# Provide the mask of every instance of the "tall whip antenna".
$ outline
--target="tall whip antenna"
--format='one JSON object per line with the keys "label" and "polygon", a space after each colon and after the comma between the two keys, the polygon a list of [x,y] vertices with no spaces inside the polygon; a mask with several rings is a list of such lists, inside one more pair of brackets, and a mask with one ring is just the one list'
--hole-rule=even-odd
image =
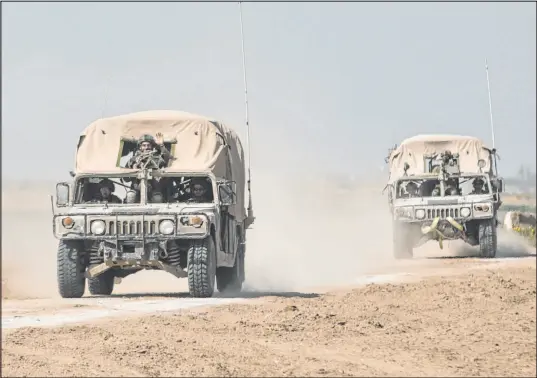
{"label": "tall whip antenna", "polygon": [[251,223],[254,219],[252,206],[251,183],[251,157],[250,134],[249,116],[248,107],[248,92],[247,85],[246,64],[244,42],[243,20],[242,17],[242,2],[238,2],[239,8],[240,23],[241,37],[242,55],[243,69],[244,89],[245,97],[245,119],[247,131],[247,140],[246,140],[248,152],[248,176],[247,185],[249,194],[248,211],[248,217]]}
{"label": "tall whip antenna", "polygon": [[495,137],[493,120],[492,105],[491,97],[490,82],[489,78],[488,63],[486,58],[485,61],[485,65],[487,81],[488,89],[489,109],[492,139],[492,146],[494,150],[495,148]]}

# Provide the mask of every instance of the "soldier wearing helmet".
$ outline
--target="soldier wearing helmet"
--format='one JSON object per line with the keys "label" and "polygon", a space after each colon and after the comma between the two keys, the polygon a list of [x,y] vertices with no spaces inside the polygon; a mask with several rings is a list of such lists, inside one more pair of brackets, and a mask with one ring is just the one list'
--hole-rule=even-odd
{"label": "soldier wearing helmet", "polygon": [[114,183],[110,180],[105,178],[106,179],[101,180],[97,186],[98,192],[95,193],[91,202],[98,202],[119,203],[123,203],[120,198],[113,194],[115,187]]}
{"label": "soldier wearing helmet", "polygon": [[484,186],[485,184],[483,179],[478,177],[479,178],[475,178],[472,183],[473,189],[471,193],[469,194],[485,194],[486,192],[484,188]]}
{"label": "soldier wearing helmet", "polygon": [[416,182],[412,181],[411,181],[407,183],[406,188],[405,187],[408,197],[416,197],[418,194],[418,190],[419,188]]}
{"label": "soldier wearing helmet", "polygon": [[208,191],[209,186],[207,180],[202,178],[193,178],[190,184],[190,188],[191,198],[187,202],[196,202],[198,203],[211,202],[211,200]]}
{"label": "soldier wearing helmet", "polygon": [[126,164],[127,168],[132,168],[136,169],[141,167],[148,159],[152,159],[156,164],[160,168],[167,166],[170,158],[170,154],[164,144],[163,134],[159,132],[156,134],[156,138],[147,134],[142,135],[138,140],[137,146],[138,148],[136,152]]}

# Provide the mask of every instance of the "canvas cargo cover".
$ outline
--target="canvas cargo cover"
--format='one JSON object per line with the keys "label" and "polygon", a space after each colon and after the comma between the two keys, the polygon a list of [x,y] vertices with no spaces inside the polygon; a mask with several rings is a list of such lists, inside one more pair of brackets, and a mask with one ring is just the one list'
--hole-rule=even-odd
{"label": "canvas cargo cover", "polygon": [[136,171],[116,166],[122,139],[137,139],[145,133],[154,136],[159,132],[163,134],[165,142],[176,141],[170,166],[165,169],[166,172],[212,172],[216,177],[234,180],[237,186],[237,206],[229,211],[241,221],[245,218],[244,198],[245,186],[245,170],[244,153],[241,142],[235,131],[220,122],[203,116],[180,111],[157,110],[140,112],[100,119],[92,123],[79,135],[84,138],[78,147],[76,155],[75,173],[122,173]]}
{"label": "canvas cargo cover", "polygon": [[404,162],[408,163],[410,167],[407,171],[408,175],[417,175],[426,173],[425,166],[425,156],[449,150],[453,153],[459,153],[459,162],[461,173],[479,173],[478,160],[483,159],[487,163],[482,172],[489,172],[491,169],[491,150],[485,146],[481,140],[475,137],[455,135],[436,135],[418,135],[404,140],[396,149],[391,152],[389,160],[390,174],[390,182],[393,182],[404,175]]}

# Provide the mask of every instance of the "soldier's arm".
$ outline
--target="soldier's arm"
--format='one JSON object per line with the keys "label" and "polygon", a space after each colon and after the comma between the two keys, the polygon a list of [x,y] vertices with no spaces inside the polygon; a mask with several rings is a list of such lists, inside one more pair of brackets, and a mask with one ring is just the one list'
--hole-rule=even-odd
{"label": "soldier's arm", "polygon": [[160,150],[161,156],[166,162],[168,161],[170,157],[170,153],[166,147],[165,147],[164,143],[158,146]]}

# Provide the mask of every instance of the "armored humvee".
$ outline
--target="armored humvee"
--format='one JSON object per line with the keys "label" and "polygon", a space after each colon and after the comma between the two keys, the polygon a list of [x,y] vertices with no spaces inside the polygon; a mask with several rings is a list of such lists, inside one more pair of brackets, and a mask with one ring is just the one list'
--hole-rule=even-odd
{"label": "armored humvee", "polygon": [[[100,119],[92,123],[81,133],[76,151],[76,163],[71,182],[59,182],[56,187],[56,200],[52,199],[53,213],[53,232],[59,243],[57,254],[57,278],[60,295],[65,298],[77,298],[84,295],[87,280],[91,295],[111,295],[115,281],[145,269],[163,270],[179,278],[188,278],[189,292],[193,297],[211,297],[216,287],[220,291],[240,292],[245,276],[246,231],[254,219],[251,207],[245,210],[245,168],[243,148],[238,135],[223,123],[201,116],[179,111],[147,111]],[[171,156],[165,165],[152,164],[151,156],[136,168],[127,168],[127,163],[137,150],[139,137],[160,133],[164,146]],[[105,198],[100,193],[100,188],[107,186],[113,194]],[[194,190],[204,191],[204,197],[194,197]]]}
{"label": "armored humvee", "polygon": [[473,246],[479,245],[480,256],[486,258],[495,257],[497,249],[497,213],[501,204],[500,195],[503,189],[503,180],[497,176],[496,159],[496,151],[485,146],[482,141],[474,137],[453,135],[419,135],[403,141],[400,145],[393,148],[386,160],[389,166],[388,198],[393,221],[393,239],[394,257],[399,258],[413,258],[413,249],[430,240],[438,241],[442,249],[444,240],[460,239]]}

